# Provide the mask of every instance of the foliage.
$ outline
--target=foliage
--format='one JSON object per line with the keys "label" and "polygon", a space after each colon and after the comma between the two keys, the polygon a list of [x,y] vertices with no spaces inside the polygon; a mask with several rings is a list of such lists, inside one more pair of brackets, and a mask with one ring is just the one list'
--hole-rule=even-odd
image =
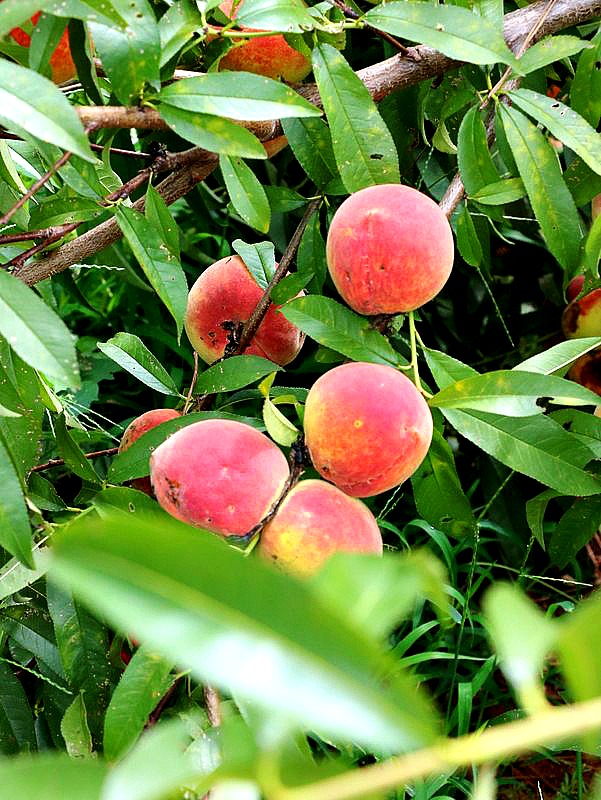
{"label": "foliage", "polygon": [[[591,225],[590,200],[601,192],[601,33],[593,4],[537,1],[527,8],[491,1],[358,3],[245,0],[237,19],[252,39],[276,31],[312,62],[312,74],[300,86],[219,69],[219,60],[242,36],[213,1],[1,0],[0,83],[0,254],[0,797],[146,800],[204,795],[316,800],[373,795],[418,798],[511,797],[521,773],[499,764],[529,751],[563,766],[564,780],[544,796],[582,797],[599,757],[601,652],[598,645],[601,567],[601,425],[594,392],[565,379],[572,362],[601,344],[597,338],[562,341],[560,321],[568,280],[582,272],[587,290],[598,287],[601,227]],[[197,420],[218,417],[249,422],[293,455],[308,390],[320,374],[350,358],[405,370],[428,399],[436,428],[428,457],[406,485],[367,500],[385,537],[384,559],[337,554],[312,578],[298,580],[262,563],[247,541],[234,546],[169,518],[152,498],[127,484],[149,473],[149,455],[169,434]],[[325,242],[332,215],[347,195],[369,185],[401,181],[435,198],[450,219],[458,246],[452,276],[440,295],[418,311],[386,319],[361,318],[341,302],[327,273]],[[284,369],[233,344],[231,358],[200,369],[183,330],[188,288],[206,266],[234,251],[243,257],[257,282],[307,338],[299,357]],[[141,412],[168,405],[185,411],[116,454],[122,431]],[[66,26],[78,76],[60,87],[52,83],[50,58]],[[32,36],[29,48],[18,44],[9,33],[19,25]]]}

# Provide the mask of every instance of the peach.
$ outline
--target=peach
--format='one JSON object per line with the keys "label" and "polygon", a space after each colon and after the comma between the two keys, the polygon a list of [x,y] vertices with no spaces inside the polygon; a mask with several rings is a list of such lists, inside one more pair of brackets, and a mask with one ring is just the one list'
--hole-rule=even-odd
{"label": "peach", "polygon": [[601,216],[601,194],[597,194],[592,200],[591,207],[591,212],[593,223],[600,214]]}
{"label": "peach", "polygon": [[[601,395],[601,349],[596,349],[581,356],[575,361],[568,372],[567,377],[572,380],[598,394]],[[598,416],[601,416],[595,411]]]}
{"label": "peach", "polygon": [[601,288],[598,288],[569,303],[563,312],[562,321],[563,332],[566,338],[577,338],[601,336]]}
{"label": "peach", "polygon": [[[58,84],[70,80],[76,76],[77,72],[71,54],[67,29],[65,29],[58,44],[50,58],[51,76],[53,81]],[[21,28],[15,28],[10,31],[10,36],[20,45],[28,48],[31,42],[31,38],[29,34]],[[40,16],[40,11],[31,18],[31,22],[35,25]]]}
{"label": "peach", "polygon": [[355,497],[366,497],[381,493],[402,483],[415,471],[425,457],[431,442],[433,424],[430,410],[423,397],[407,377],[392,367],[370,363],[356,362],[335,367],[320,377],[311,388],[307,397],[304,416],[305,440],[315,468],[321,475],[346,493]]}
{"label": "peach", "polygon": [[584,283],[584,275],[577,275],[570,281],[566,289],[566,297],[569,303],[570,302],[576,299],[582,290]]}
{"label": "peach", "polygon": [[[251,38],[231,48],[219,62],[219,68],[234,71],[245,71],[265,76],[274,79],[282,79],[288,82],[298,82],[307,76],[311,70],[311,63],[306,57],[288,44],[281,33],[270,36]],[[219,9],[227,16],[234,20],[242,2],[237,3],[233,0],[226,0],[219,5]],[[240,25],[240,30],[256,31],[257,29],[246,28]]]}
{"label": "peach", "polygon": [[326,256],[331,277],[339,293],[352,309],[361,314],[370,315],[406,312],[422,306],[440,292],[451,272],[454,256],[453,236],[448,220],[433,199],[412,188],[398,184],[381,184],[360,190],[345,200],[334,215],[327,237]]}
{"label": "peach", "polygon": [[[125,430],[122,437],[119,447],[119,453],[124,452],[145,433],[162,423],[181,416],[180,412],[174,409],[166,408],[164,409],[156,409],[150,410],[133,420]],[[137,489],[146,493],[147,495],[152,496],[152,490],[149,476],[145,476],[132,481],[132,486]]]}
{"label": "peach", "polygon": [[314,573],[333,553],[340,551],[382,554],[383,548],[381,535],[376,520],[371,512],[362,502],[347,495],[331,484],[318,480],[304,480],[289,492],[278,509],[274,517],[265,527],[261,535],[258,548],[260,554],[286,570],[301,575]]}
{"label": "peach", "polygon": [[[190,290],[184,324],[191,344],[205,362],[212,363],[222,357],[228,340],[230,323],[245,323],[264,293],[239,256],[229,256],[214,263],[201,274]],[[281,314],[278,307],[272,304],[245,353],[262,356],[282,366],[293,360],[298,353],[304,340],[304,335]]]}
{"label": "peach", "polygon": [[286,459],[278,447],[263,434],[250,426],[233,420],[207,419],[190,425],[173,434],[153,452],[150,460],[152,485],[158,501],[165,511],[182,521],[225,536],[242,536],[251,531],[268,513],[280,496],[289,478],[289,467]]}

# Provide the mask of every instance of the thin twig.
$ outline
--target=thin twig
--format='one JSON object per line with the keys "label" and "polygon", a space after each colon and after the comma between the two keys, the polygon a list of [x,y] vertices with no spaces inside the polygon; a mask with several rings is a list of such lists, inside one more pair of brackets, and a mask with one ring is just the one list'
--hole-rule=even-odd
{"label": "thin twig", "polygon": [[273,289],[285,276],[297,252],[302,236],[308,223],[321,204],[321,198],[316,198],[309,203],[281,258],[279,265],[267,286],[261,298],[243,327],[237,345],[230,355],[240,355],[246,350],[265,316],[272,302],[270,296]]}
{"label": "thin twig", "polygon": [[14,215],[28,200],[32,198],[39,189],[43,187],[58,170],[72,157],[72,151],[66,151],[30,188],[0,219],[0,227],[5,226]]}
{"label": "thin twig", "polygon": [[36,240],[38,239],[46,241],[55,240],[54,237],[60,234],[59,238],[72,230],[73,223],[64,223],[64,224],[37,230],[16,233],[10,234],[0,235],[0,246],[12,243]]}
{"label": "thin twig", "polygon": [[187,414],[192,402],[193,393],[197,378],[198,374],[199,366],[199,362],[198,353],[194,350],[194,366],[193,373],[188,393],[186,399],[185,404],[182,411],[182,415]]}
{"label": "thin twig", "polygon": [[206,685],[203,689],[203,695],[209,723],[214,728],[220,727],[222,723],[221,702],[219,691],[214,686]]}
{"label": "thin twig", "polygon": [[[29,473],[39,472],[56,467],[65,465],[65,460],[61,458],[53,459],[45,463],[32,467]],[[86,459],[90,459],[105,456],[111,456],[117,454],[119,449],[118,446],[106,449],[83,454]]]}
{"label": "thin twig", "polygon": [[[404,56],[412,60],[419,59],[419,55],[411,51],[404,45],[397,40],[391,35],[386,32],[376,28],[367,23],[363,22],[363,29],[381,38],[390,44]],[[344,15],[353,20],[359,20],[362,16],[341,0],[329,0],[342,11]]]}

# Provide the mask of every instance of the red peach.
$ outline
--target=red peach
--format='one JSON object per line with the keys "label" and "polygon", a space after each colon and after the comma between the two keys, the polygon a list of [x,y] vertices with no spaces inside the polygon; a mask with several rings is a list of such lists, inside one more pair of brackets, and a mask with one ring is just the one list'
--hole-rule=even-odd
{"label": "red peach", "polygon": [[[572,380],[598,394],[601,395],[601,349],[596,349],[581,356],[574,362],[569,371],[567,377]],[[596,409],[595,414],[599,415]]]}
{"label": "red peach", "polygon": [[358,362],[335,367],[320,377],[310,390],[306,401],[304,418],[305,438],[315,468],[323,477],[353,497],[367,497],[383,492],[402,483],[415,471],[425,457],[431,442],[433,424],[430,410],[423,397],[406,376],[389,366]]}
{"label": "red peach", "polygon": [[152,485],[158,501],[165,511],[182,521],[225,536],[246,534],[252,530],[268,513],[281,494],[289,477],[288,463],[282,452],[265,435],[248,425],[232,420],[210,419],[194,423],[173,434],[153,452],[150,460]]}
{"label": "red peach", "polygon": [[[50,58],[51,76],[53,81],[58,84],[70,80],[76,76],[77,71],[71,55],[68,33],[66,28]],[[31,42],[31,38],[29,34],[21,28],[15,28],[10,31],[10,36],[20,45],[28,48]],[[40,16],[41,12],[37,12],[30,20],[35,26]]]}
{"label": "red peach", "polygon": [[601,216],[601,194],[597,194],[592,200],[591,207],[591,211],[592,219],[593,223],[600,214]]}
{"label": "red peach", "polygon": [[[306,57],[288,44],[282,34],[276,34],[270,36],[251,38],[231,48],[219,62],[219,69],[251,72],[274,79],[282,79],[288,82],[298,82],[307,76],[311,70],[311,64]],[[236,3],[232,0],[226,0],[220,4],[219,8],[227,16],[234,20],[243,2]],[[240,30],[257,31],[256,29],[239,26]],[[232,14],[232,8],[235,4],[235,8]]]}
{"label": "red peach", "polygon": [[339,293],[353,310],[366,315],[406,312],[422,306],[440,292],[451,272],[454,256],[453,235],[446,216],[432,199],[412,188],[397,184],[382,184],[360,190],[345,200],[335,214],[328,232],[326,252],[329,271]]}
{"label": "red peach", "polygon": [[[165,408],[167,409],[156,409],[150,410],[133,420],[125,430],[122,437],[119,447],[119,454],[128,449],[132,444],[148,431],[162,423],[181,416],[180,412],[173,409]],[[146,493],[147,495],[152,496],[152,489],[149,476],[145,476],[132,481],[132,486],[137,489]]]}
{"label": "red peach", "polygon": [[582,297],[569,303],[563,312],[562,321],[563,332],[566,338],[577,338],[601,336],[601,287],[586,294]]}
{"label": "red peach", "polygon": [[318,480],[304,480],[288,493],[272,520],[265,527],[260,538],[258,550],[261,555],[271,560],[278,566],[297,574],[312,574],[335,552],[382,553],[382,539],[376,520],[370,510],[360,501],[350,497],[331,484]]}
{"label": "red peach", "polygon": [[[185,327],[191,344],[205,362],[212,363],[222,357],[228,340],[227,323],[245,323],[264,293],[239,256],[229,256],[214,263],[201,274],[190,290],[185,318]],[[297,356],[305,336],[281,314],[278,307],[272,304],[246,351],[247,354],[262,356],[282,366],[287,364]]]}
{"label": "red peach", "polygon": [[577,275],[571,280],[566,288],[566,297],[569,303],[570,302],[576,299],[582,290],[584,283],[584,275]]}

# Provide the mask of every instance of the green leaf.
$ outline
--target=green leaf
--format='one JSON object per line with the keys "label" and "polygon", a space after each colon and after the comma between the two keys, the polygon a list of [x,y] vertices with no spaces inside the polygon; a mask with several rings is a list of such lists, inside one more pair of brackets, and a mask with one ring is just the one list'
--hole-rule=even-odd
{"label": "green leaf", "polygon": [[580,115],[558,100],[527,89],[522,88],[507,93],[514,104],[545,127],[558,139],[580,156],[585,163],[597,174],[601,174],[601,135]]}
{"label": "green leaf", "polygon": [[505,43],[501,26],[497,26],[471,11],[455,5],[432,5],[428,3],[417,3],[406,0],[397,0],[376,7],[367,12],[364,18],[370,25],[393,35],[435,48],[451,58],[478,64],[492,64],[500,61],[513,67],[517,73],[521,74],[520,64]]}
{"label": "green leaf", "polygon": [[53,144],[65,150],[70,151],[91,162],[96,160],[90,149],[83,127],[73,107],[55,85],[48,79],[30,70],[2,58],[0,62],[0,122],[10,130],[26,138],[31,137]]}
{"label": "green leaf", "polygon": [[456,233],[457,247],[463,259],[470,265],[475,267],[479,266],[482,261],[483,255],[482,249],[470,212],[465,204],[457,219],[456,228]]}
{"label": "green leaf", "polygon": [[113,694],[105,716],[103,745],[105,757],[110,761],[117,760],[127,752],[140,736],[150,714],[173,683],[175,678],[171,674],[172,664],[142,646],[134,653]]}
{"label": "green leaf", "polygon": [[276,267],[274,246],[272,242],[266,241],[253,244],[248,244],[240,239],[235,239],[231,246],[244,262],[247,268],[261,289],[265,290],[274,274]]}
{"label": "green leaf", "polygon": [[479,373],[474,369],[443,352],[431,349],[426,349],[424,354],[437,386],[442,390],[451,384],[463,379],[477,376]]}
{"label": "green leaf", "polygon": [[563,515],[555,527],[549,541],[548,552],[553,563],[562,570],[594,536],[599,526],[599,520],[601,520],[601,496],[578,498]]}
{"label": "green leaf", "polygon": [[[333,180],[339,180],[330,131],[325,121],[317,118],[309,118],[307,119],[282,119],[282,126],[291,148],[296,158],[309,177],[319,189],[324,190]],[[341,190],[345,193],[344,186]]]}
{"label": "green leaf", "polygon": [[150,514],[155,518],[159,510],[156,501],[143,492],[131,488],[111,486],[97,493],[93,500],[93,505],[100,517],[113,516],[117,510],[126,514]]}
{"label": "green leaf", "polygon": [[469,501],[463,490],[458,476],[452,451],[447,442],[438,431],[434,430],[431,444],[425,459],[411,478],[415,502],[419,514],[436,529],[455,537],[460,537],[474,532],[476,528],[476,520]]}
{"label": "green leaf", "polygon": [[470,199],[485,205],[500,205],[516,201],[522,198],[526,195],[526,191],[523,182],[521,178],[507,178],[484,186],[476,192],[470,195]]}
{"label": "green leaf", "polygon": [[41,371],[50,377],[62,381],[69,387],[75,389],[79,387],[79,378],[77,360],[72,335],[58,315],[47,306],[34,292],[21,281],[0,269],[0,334],[26,363]]}
{"label": "green leaf", "polygon": [[466,192],[470,197],[486,186],[499,180],[499,176],[492,160],[488,145],[486,131],[478,107],[474,106],[467,112],[462,121],[459,129],[457,147],[458,166]]}
{"label": "green leaf", "polygon": [[25,588],[33,583],[45,574],[47,570],[49,562],[49,553],[46,547],[45,548],[34,549],[33,558],[35,566],[33,570],[25,566],[15,558],[8,561],[0,570],[0,601]]}
{"label": "green leaf", "polygon": [[601,345],[601,337],[588,337],[561,342],[542,352],[527,359],[514,367],[513,371],[523,371],[534,373],[549,374],[567,370],[571,363],[584,354]]}
{"label": "green leaf", "polygon": [[285,447],[289,447],[298,439],[300,432],[285,416],[268,396],[264,401],[262,414],[267,432],[272,439],[278,444]]}
{"label": "green leaf", "polygon": [[121,206],[115,212],[119,226],[150,283],[175,320],[179,339],[183,328],[183,319],[186,311],[188,290],[185,276],[179,261],[166,246],[159,231],[142,215],[133,209]]}
{"label": "green leaf", "polygon": [[178,388],[169,374],[157,359],[138,337],[132,334],[120,332],[104,343],[97,342],[98,349],[143,383],[156,391],[166,395],[179,396]]}
{"label": "green leaf", "polygon": [[0,436],[0,545],[12,555],[16,556],[27,568],[34,569],[34,564],[32,555],[31,532],[25,501],[21,484],[9,454]]}
{"label": "green leaf", "polygon": [[252,133],[241,126],[222,117],[196,113],[163,103],[159,108],[161,116],[167,124],[171,128],[180,136],[193,144],[212,152],[234,156],[263,159],[268,157],[262,144]]}
{"label": "green leaf", "polygon": [[520,65],[524,74],[528,74],[554,62],[567,58],[580,52],[585,48],[590,47],[590,43],[585,39],[568,35],[558,35],[547,37],[531,45],[520,58]]}
{"label": "green leaf", "polygon": [[528,525],[534,536],[542,548],[545,549],[545,540],[543,527],[544,517],[549,502],[559,496],[557,492],[548,489],[532,498],[526,502],[526,518]]}
{"label": "green leaf", "polygon": [[310,289],[317,294],[321,293],[327,275],[326,246],[321,231],[319,213],[314,213],[309,221],[303,233],[297,254],[297,274],[306,276],[311,275]]}
{"label": "green leaf", "polygon": [[489,631],[497,651],[502,669],[506,677],[516,691],[521,704],[530,713],[544,710],[547,706],[540,675],[545,659],[555,643],[558,631],[554,622],[546,617],[539,609],[514,586],[500,583],[488,590],[484,597],[483,605]]}
{"label": "green leaf", "polygon": [[163,240],[172,254],[179,259],[180,255],[179,229],[167,205],[162,197],[150,182],[147,187],[144,212],[146,219],[160,231]]}
{"label": "green leaf", "polygon": [[153,10],[148,0],[112,0],[113,4],[127,24],[126,30],[122,30],[93,22],[89,23],[89,27],[94,46],[100,57],[114,93],[123,104],[128,104],[133,98],[136,102],[141,96],[146,82],[159,87],[160,36]]}
{"label": "green leaf", "polygon": [[84,453],[67,429],[64,415],[60,414],[55,421],[55,431],[57,446],[60,453],[66,464],[73,472],[84,480],[97,484],[101,483],[101,480],[93,466],[90,459],[85,458]]}
{"label": "green leaf", "polygon": [[87,720],[93,739],[97,744],[101,741],[102,722],[115,679],[115,668],[109,663],[108,650],[108,632],[104,625],[94,617],[72,596],[49,583],[47,590],[48,609],[52,619],[61,661],[70,686],[77,691],[83,692],[87,702]]}
{"label": "green leaf", "polygon": [[42,12],[33,31],[29,48],[29,68],[47,77],[51,77],[50,58],[59,43],[66,28],[66,20]]}
{"label": "green leaf", "polygon": [[[149,458],[154,449],[165,440],[167,436],[188,425],[206,419],[231,419],[247,423],[255,427],[262,427],[254,418],[241,416],[224,412],[204,412],[190,413],[179,418],[173,419],[159,425],[145,433],[126,450],[114,458],[108,471],[107,479],[112,482],[117,483],[139,477],[143,477],[149,474]],[[271,370],[275,369],[272,364]]]}
{"label": "green leaf", "polygon": [[444,415],[459,433],[486,452],[511,468],[531,477],[563,494],[580,496],[598,494],[601,490],[601,481],[582,467],[590,461],[593,454],[591,450],[547,416],[539,415],[534,417],[512,418],[480,411],[467,412],[456,409],[443,409]]}
{"label": "green leaf", "polygon": [[[89,518],[82,518],[55,542],[53,576],[69,585],[97,611],[122,630],[129,630],[149,646],[192,671],[196,678],[227,689],[236,696],[304,727],[313,728],[328,735],[381,748],[407,748],[434,741],[436,726],[434,712],[417,690],[415,681],[403,676],[374,642],[317,600],[307,586],[255,559],[247,559],[217,538],[170,520],[159,526],[129,519],[126,527],[119,516],[100,525]],[[298,702],[301,686],[303,703]]]}
{"label": "green leaf", "polygon": [[230,199],[235,210],[249,226],[263,233],[267,233],[270,227],[271,215],[269,202],[264,189],[252,170],[242,159],[221,155],[219,162],[222,173]]}
{"label": "green leaf", "polygon": [[596,129],[601,118],[601,70],[597,69],[597,64],[601,58],[601,31],[598,31],[595,36],[581,55],[578,61],[578,65],[570,89],[570,98],[573,111],[579,114],[592,126]]}
{"label": "green leaf", "polygon": [[192,36],[202,25],[202,18],[195,3],[190,0],[181,0],[181,2],[175,3],[167,9],[158,22],[161,46],[160,63],[161,68],[177,55],[182,48],[190,43]]}
{"label": "green leaf", "polygon": [[302,33],[306,30],[310,30],[314,27],[315,21],[304,5],[300,0],[255,0],[244,5],[240,4],[236,17],[236,21],[250,28],[278,31],[285,33]]}
{"label": "green leaf", "polygon": [[[43,5],[46,12],[69,19],[74,18],[84,20],[97,21],[110,26],[125,27],[126,23],[116,10],[114,3],[109,3],[104,0],[45,0]],[[33,0],[4,0],[0,15],[0,36],[5,36],[15,27],[27,22],[40,8],[40,3]]]}
{"label": "green leaf", "polygon": [[71,758],[67,753],[47,752],[36,756],[23,756],[17,759],[4,759],[0,761],[0,784],[4,793],[13,800],[99,800],[102,785],[107,769],[101,761],[89,759],[83,760]]}
{"label": "green leaf", "polygon": [[405,618],[409,616],[417,602],[426,598],[433,602],[442,616],[447,614],[448,601],[445,589],[445,571],[440,561],[424,549],[401,555],[385,553],[383,557],[353,553],[335,553],[310,580],[311,589],[336,611],[350,616],[352,623],[371,636],[385,637]]}
{"label": "green leaf", "polygon": [[227,72],[210,73],[196,77],[179,80],[163,88],[158,96],[159,100],[172,106],[198,113],[227,117],[231,119],[243,121],[258,121],[291,117],[309,117],[320,116],[320,110],[303,98],[290,87],[276,80],[246,72]]}
{"label": "green leaf", "polygon": [[93,747],[90,731],[88,726],[86,708],[83,694],[80,692],[65,713],[61,721],[60,729],[65,742],[67,751],[69,755],[75,758],[80,758],[88,756],[92,753]]}
{"label": "green leaf", "polygon": [[599,625],[601,613],[601,592],[597,589],[569,615],[564,616],[559,622],[559,635],[557,644],[563,669],[573,698],[579,701],[601,696],[601,649],[597,646]]}
{"label": "green leaf", "polygon": [[543,398],[548,401],[568,405],[596,405],[599,396],[584,387],[562,378],[534,372],[527,372],[519,370],[499,370],[462,379],[442,390],[428,401],[431,406],[445,408],[469,408],[516,417],[533,415],[542,413],[543,407],[536,400]]}
{"label": "green leaf", "polygon": [[205,370],[198,378],[194,390],[195,394],[211,394],[224,391],[231,391],[242,388],[262,378],[266,375],[282,369],[277,365],[263,357],[251,355],[241,355],[228,358],[214,364]]}
{"label": "green leaf", "polygon": [[601,257],[601,216],[598,216],[593,222],[585,239],[581,263],[581,268],[583,272],[595,279],[599,276],[599,264]]}
{"label": "green leaf", "polygon": [[540,130],[517,110],[501,105],[498,112],[502,121],[504,131],[510,146],[535,215],[549,249],[565,270],[573,271],[578,264],[581,235],[578,214],[573,200],[563,180],[556,155]]}
{"label": "green leaf", "polygon": [[292,300],[282,307],[282,313],[286,318],[320,344],[357,361],[369,361],[375,364],[386,364],[396,367],[406,362],[391,346],[386,337],[372,327],[367,320],[328,297],[320,297],[316,295],[310,295]]}
{"label": "green leaf", "polygon": [[[23,687],[8,664],[0,659],[0,751],[5,755],[17,753],[28,748],[35,749],[35,737],[32,711]],[[6,785],[2,783],[2,791],[6,791]],[[6,761],[0,760],[0,776],[1,774],[1,765]]]}
{"label": "green leaf", "polygon": [[348,192],[353,192],[370,185],[382,183],[398,183],[400,179],[397,153],[392,137],[367,89],[351,68],[340,52],[328,44],[318,44],[313,51],[313,70],[331,132],[334,153],[339,172]]}
{"label": "green leaf", "polygon": [[601,459],[601,422],[600,418],[589,412],[580,411],[575,409],[562,409],[551,414],[552,419],[574,435],[578,439],[589,448],[597,459]]}

